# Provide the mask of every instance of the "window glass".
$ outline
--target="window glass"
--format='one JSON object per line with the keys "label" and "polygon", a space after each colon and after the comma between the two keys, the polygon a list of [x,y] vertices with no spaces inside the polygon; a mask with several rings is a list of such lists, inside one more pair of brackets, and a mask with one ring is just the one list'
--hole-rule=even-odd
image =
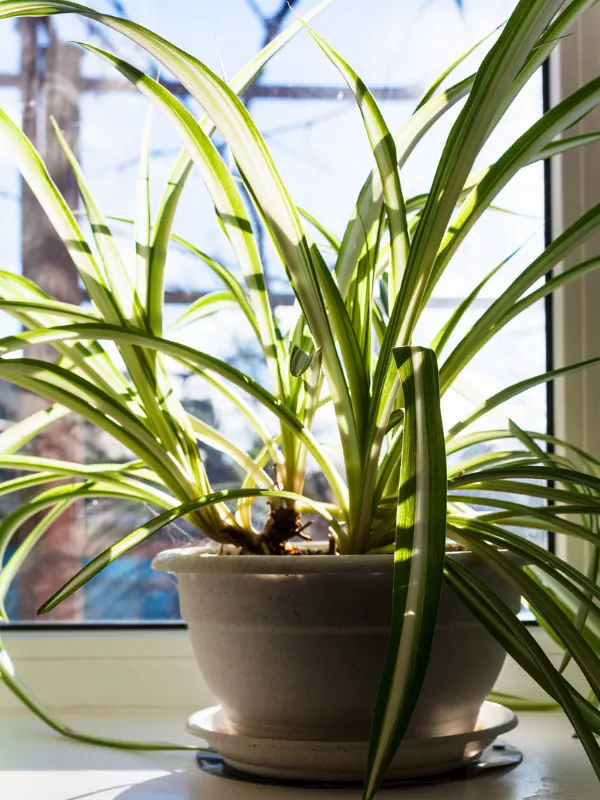
{"label": "window glass", "polygon": [[[119,35],[73,17],[0,24],[0,105],[22,124],[46,157],[53,152],[46,120],[53,111],[49,86],[66,85],[66,107],[61,106],[73,142],[103,213],[128,220],[134,215],[140,141],[148,113],[147,102],[101,60],[66,43],[82,39],[109,50],[156,75],[156,65]],[[359,115],[338,74],[304,32],[271,62],[244,97],[268,144],[295,201],[340,237],[373,160]],[[472,44],[504,22],[516,4],[513,0],[429,0],[423,3],[347,0],[328,7],[314,23],[319,31],[350,62],[373,91],[392,131],[406,120],[431,80]],[[415,340],[427,345],[455,307],[487,272],[513,253],[511,265],[489,284],[456,335],[460,335],[544,244],[544,178],[541,164],[525,169],[497,198],[497,210],[487,213],[465,243],[436,290]],[[97,0],[98,9],[129,16],[193,53],[228,80],[277,32],[293,21],[293,13],[282,0],[170,0]],[[88,501],[64,515],[37,548],[10,594],[7,610],[14,621],[34,620],[36,607],[82,564],[151,515],[151,510],[113,499]],[[190,540],[192,529],[184,523],[171,526],[115,564],[44,621],[166,621],[179,619],[174,581],[149,569],[151,558],[168,544]],[[0,152],[0,252],[4,268],[56,287],[65,300],[88,302],[74,274],[51,262],[46,238],[49,234],[9,159]],[[472,404],[508,384],[546,369],[545,311],[541,303],[520,316],[476,358],[444,409],[448,423],[459,418]],[[267,384],[269,379],[248,326],[235,312],[226,311],[175,336],[237,365]],[[78,418],[58,422],[36,444],[36,453],[92,463],[127,458],[123,447]],[[233,266],[202,182],[193,174],[178,211],[175,231],[209,254]],[[188,302],[219,286],[213,274],[180,247],[173,247],[167,263],[167,319],[173,322]],[[177,378],[186,406],[242,446],[255,447],[251,433],[218,395],[199,379],[179,372]],[[487,144],[478,166],[489,164],[542,113],[542,74],[529,83]],[[455,113],[450,113],[428,134],[402,171],[406,196],[426,191]],[[152,121],[151,189],[155,212],[180,145],[169,124],[155,112]],[[505,427],[507,413],[526,429],[546,429],[546,396],[544,387],[527,392],[485,419],[485,427]],[[283,270],[268,241],[260,240],[271,292],[284,325],[293,300]],[[3,428],[41,406],[41,402],[4,383],[0,408]],[[238,485],[239,475],[220,453],[203,448],[215,488]],[[113,223],[128,263],[133,264],[133,240],[128,222]],[[5,518],[25,497],[0,495],[0,514]],[[316,435],[333,443],[331,420],[324,415],[317,423]],[[18,325],[5,313],[0,314],[0,336],[17,332]],[[483,53],[477,51],[456,73],[457,80],[475,69]],[[67,174],[61,187],[75,208],[79,199]],[[296,14],[306,13],[313,3],[291,2]],[[313,491],[319,491],[319,476],[311,476]],[[543,542],[546,534],[533,532],[532,536]],[[191,110],[198,112],[191,99],[184,97]],[[14,474],[2,469],[2,480]]]}

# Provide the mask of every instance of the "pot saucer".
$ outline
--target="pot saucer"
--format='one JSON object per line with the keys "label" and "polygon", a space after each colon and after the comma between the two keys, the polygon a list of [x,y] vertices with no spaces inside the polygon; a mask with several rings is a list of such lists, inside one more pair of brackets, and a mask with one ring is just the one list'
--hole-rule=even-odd
{"label": "pot saucer", "polygon": [[[214,706],[193,714],[187,722],[188,731],[204,740],[222,756],[225,763],[235,770],[253,775],[292,780],[355,782],[363,779],[367,757],[368,742],[301,741],[261,738],[238,735],[228,732],[224,715],[220,706]],[[413,780],[458,770],[475,761],[497,736],[516,727],[518,720],[513,712],[501,705],[486,701],[482,706],[475,731],[428,739],[405,739],[390,766],[386,777],[395,780]]]}

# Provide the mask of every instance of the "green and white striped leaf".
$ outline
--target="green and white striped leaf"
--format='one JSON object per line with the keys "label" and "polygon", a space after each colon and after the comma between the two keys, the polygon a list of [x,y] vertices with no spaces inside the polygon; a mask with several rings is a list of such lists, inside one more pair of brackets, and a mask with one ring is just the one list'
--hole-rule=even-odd
{"label": "green and white striped leaf", "polygon": [[59,404],[54,404],[49,407],[38,411],[4,429],[0,434],[0,452],[5,455],[15,453],[26,445],[40,433],[57,421],[71,413],[70,409]]}
{"label": "green and white striped leaf", "polygon": [[[336,264],[336,275],[341,292],[345,295],[350,284],[365,237],[365,229],[368,233],[380,217],[383,201],[383,192],[378,170],[375,169],[362,187],[354,210],[343,237]],[[419,109],[400,130],[394,137],[396,148],[399,156],[398,163],[399,169],[403,166],[414,149],[432,126],[468,94],[473,84],[474,76],[472,75],[444,92],[441,96],[435,97]]]}
{"label": "green and white striped leaf", "polygon": [[135,415],[97,387],[70,371],[51,363],[30,359],[0,359],[0,377],[39,394],[74,411],[112,435],[145,462],[177,496],[193,496],[195,490],[174,459],[169,458],[156,439]]}
{"label": "green and white striped leaf", "polygon": [[167,333],[171,334],[184,328],[225,310],[237,309],[239,306],[236,298],[229,291],[215,291],[206,294],[195,301],[185,310],[169,328]]}
{"label": "green and white striped leaf", "polygon": [[[340,508],[347,509],[347,488],[337,469],[302,422],[284,403],[242,372],[220,360],[185,345],[161,339],[143,331],[106,325],[77,325],[28,332],[0,340],[0,355],[22,348],[24,344],[43,343],[60,340],[107,339],[157,350],[204,374],[207,369],[223,377],[257,400],[283,422],[306,446],[319,465],[330,484]],[[169,471],[169,480],[156,468],[157,458],[165,469],[170,460],[153,439],[151,456],[141,454],[142,441],[137,441],[138,449],[132,446],[137,440],[131,440],[126,424],[116,427],[110,418],[97,413],[93,403],[106,404],[105,395],[83,379],[78,378],[69,383],[68,375],[58,367],[40,362],[29,363],[27,359],[0,358],[0,376],[21,385],[33,379],[39,393],[52,399],[60,394],[66,405],[118,437],[127,438],[123,443],[143,458],[148,458],[148,465],[164,478],[166,485],[175,486],[176,475]],[[43,365],[58,376],[55,382],[50,375],[47,380],[40,381],[35,364]],[[127,409],[115,405],[111,398],[111,406],[116,409],[115,419],[129,419]],[[84,387],[85,401],[71,391],[75,382],[80,390]],[[145,429],[142,439],[149,443]],[[22,378],[22,374],[29,374],[30,378]],[[140,423],[133,417],[136,427]]]}
{"label": "green and white striped leaf", "polygon": [[446,537],[446,467],[436,361],[432,350],[415,348],[397,348],[394,352],[402,383],[404,398],[404,434],[396,526],[391,633],[388,651],[375,709],[364,794],[365,800],[373,798],[405,732],[419,695],[427,665],[438,609],[444,565]]}
{"label": "green and white striped leaf", "polygon": [[7,616],[4,608],[7,593],[23,564],[37,543],[47,530],[61,515],[73,501],[65,500],[57,503],[50,509],[25,537],[0,570],[0,608],[7,620]]}
{"label": "green and white striped leaf", "polygon": [[372,94],[356,73],[310,26],[306,25],[308,32],[321,50],[338,70],[347,84],[357,103],[377,166],[381,183],[390,234],[390,250],[391,260],[389,274],[390,296],[393,303],[397,295],[410,249],[405,204],[400,182],[396,146],[382,114]]}
{"label": "green and white striped leaf", "polygon": [[[573,623],[553,601],[538,583],[531,578],[521,567],[515,564],[495,547],[491,547],[479,536],[473,536],[464,526],[459,532],[468,541],[470,548],[499,573],[522,592],[522,595],[551,628],[554,633],[569,651],[578,664],[596,696],[600,696],[600,655],[594,652],[588,643],[577,630]],[[457,530],[451,526],[454,535]]]}
{"label": "green and white striped leaf", "polygon": [[568,374],[590,368],[600,363],[600,356],[567,366],[549,371],[518,382],[500,391],[487,399],[467,417],[452,426],[447,435],[447,441],[449,441],[482,416],[512,398],[534,387]]}
{"label": "green and white striped leaf", "polygon": [[536,156],[557,136],[579,119],[592,111],[600,102],[600,77],[588,83],[548,111],[521,136],[517,140],[486,173],[464,202],[440,245],[432,270],[427,292],[422,301],[426,301],[455,252],[484,211],[488,209],[497,195],[520,169],[535,160]]}
{"label": "green and white striped leaf", "polygon": [[295,378],[302,376],[310,368],[316,353],[308,353],[296,345],[293,345],[290,357],[290,372]]}
{"label": "green and white striped leaf", "polygon": [[507,607],[501,599],[470,571],[449,557],[446,562],[445,578],[451,587],[497,640],[505,647],[507,651],[534,679],[537,683],[561,705],[577,732],[597,774],[600,779],[600,749],[593,732],[600,732],[600,715],[592,705],[586,702],[560,674],[528,630]]}
{"label": "green and white striped leaf", "polygon": [[162,313],[164,286],[161,271],[155,261],[155,273],[151,274],[152,253],[151,248],[151,233],[152,221],[150,191],[150,164],[152,121],[152,108],[150,105],[143,130],[137,178],[135,229],[135,287],[136,305],[140,310],[144,310],[144,322],[148,324],[150,330],[157,335],[162,335]]}
{"label": "green and white striped leaf", "polygon": [[440,381],[442,394],[446,391],[452,383],[474,356],[500,327],[500,323],[516,302],[535,284],[596,232],[600,227],[600,204],[597,204],[579,218],[560,235],[535,259],[482,315],[458,344],[440,367]]}

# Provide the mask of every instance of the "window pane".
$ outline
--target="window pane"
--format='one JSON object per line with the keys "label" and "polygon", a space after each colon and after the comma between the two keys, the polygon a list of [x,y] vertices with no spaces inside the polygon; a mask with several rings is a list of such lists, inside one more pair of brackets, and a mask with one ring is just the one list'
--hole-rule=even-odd
{"label": "window pane", "polygon": [[[78,154],[103,213],[126,219],[135,216],[139,148],[148,112],[147,102],[98,58],[64,43],[83,39],[112,51],[154,74],[157,67],[123,38],[73,17],[0,25],[0,105],[21,123],[53,166],[61,163],[45,119],[54,112]],[[300,35],[270,63],[244,99],[265,137],[295,201],[340,237],[373,161],[359,114],[340,77],[306,34]],[[315,26],[355,68],[372,89],[392,131],[409,117],[428,83],[469,46],[502,23],[516,5],[515,0],[430,0],[426,3],[347,0],[326,9]],[[544,244],[544,179],[541,165],[525,169],[497,198],[498,209],[485,215],[460,250],[437,289],[415,339],[427,345],[457,305],[486,273],[514,252],[511,264],[490,282],[456,334],[461,335]],[[294,17],[279,0],[170,0],[124,0],[126,14],[195,54],[229,80],[267,40],[270,19],[281,9],[284,28]],[[152,515],[152,509],[113,498],[84,501],[68,510],[43,539],[9,594],[8,611],[14,621],[34,619],[37,606],[81,565]],[[109,568],[44,621],[150,621],[179,619],[175,587],[168,576],[150,571],[150,560],[161,548],[197,536],[186,522],[171,526]],[[62,299],[87,305],[85,292],[52,243],[52,235],[7,157],[0,152],[1,255],[6,269],[31,278]],[[448,397],[445,412],[449,424],[472,406],[473,398],[485,398],[501,387],[546,369],[545,310],[539,303],[517,319],[473,360],[460,392]],[[247,322],[229,309],[173,336],[239,366],[267,386],[270,380]],[[92,464],[129,458],[126,449],[79,418],[62,419],[39,438],[31,452]],[[205,188],[195,173],[190,179],[177,214],[175,232],[236,271]],[[175,371],[186,407],[239,445],[257,452],[258,445],[239,414],[201,379]],[[189,301],[220,287],[218,277],[180,246],[171,251],[166,267],[167,323],[174,322]],[[540,74],[531,81],[488,142],[476,167],[485,167],[542,114],[542,79]],[[412,155],[402,174],[407,197],[426,192],[456,111],[439,121]],[[157,112],[152,119],[151,192],[155,214],[179,147],[178,137]],[[546,430],[545,389],[527,392],[485,419],[485,428],[505,427],[508,413],[525,429]],[[290,319],[292,299],[282,266],[269,242],[261,237],[260,246],[282,325]],[[5,427],[45,404],[13,387],[4,384],[0,409]],[[217,452],[203,447],[210,477],[216,489],[239,485],[239,471]],[[134,247],[130,223],[113,223],[128,266],[134,268]],[[0,512],[4,518],[40,489],[0,496]],[[63,167],[58,184],[74,208],[79,203],[73,179]],[[317,420],[315,434],[333,446],[337,443],[329,416]],[[456,80],[469,74],[478,64],[482,53],[476,53],[456,72]],[[2,312],[0,335],[18,332],[18,323]],[[294,2],[295,13],[306,13],[312,2]],[[310,474],[311,491],[320,491],[319,475]],[[103,0],[97,7],[114,12],[114,2]],[[27,529],[26,524],[10,545],[17,547]],[[51,358],[53,351],[44,350],[35,355]],[[3,480],[16,474],[2,469]],[[531,533],[544,543],[545,533]]]}

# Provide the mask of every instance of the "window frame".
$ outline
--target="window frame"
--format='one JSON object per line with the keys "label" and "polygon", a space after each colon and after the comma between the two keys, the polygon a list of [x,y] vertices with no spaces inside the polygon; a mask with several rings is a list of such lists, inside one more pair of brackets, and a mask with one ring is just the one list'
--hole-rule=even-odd
{"label": "window frame", "polygon": [[[184,626],[177,623],[156,625],[143,624],[126,626],[56,625],[36,630],[26,625],[3,630],[1,635],[24,680],[47,706],[61,709],[93,707],[165,707],[193,710],[214,700],[200,676]],[[552,298],[549,317],[551,327],[549,340],[554,368],[600,354],[600,325],[594,325],[593,296],[600,297],[600,271],[587,275],[559,290]],[[555,237],[574,219],[600,199],[600,144],[592,144],[554,159],[546,170],[551,232]],[[593,400],[600,395],[600,367],[562,378],[549,390],[556,434],[600,456],[600,427],[594,428]],[[547,95],[552,105],[600,72],[595,50],[600,32],[600,4],[588,10],[557,48],[547,68]],[[540,689],[508,658],[496,690],[528,697],[540,697]],[[556,552],[581,570],[589,557],[589,546],[571,537],[556,536]],[[559,649],[540,628],[531,630],[556,663],[561,659]],[[600,234],[585,244],[563,267],[587,258],[595,245],[600,249]],[[600,110],[577,125],[577,134],[600,129]],[[19,701],[0,683],[0,709],[19,707]]]}
{"label": "window frame", "polygon": [[[551,318],[553,366],[557,368],[600,355],[600,329],[594,309],[594,298],[600,297],[600,272],[593,271],[561,288],[553,297]],[[552,233],[555,237],[593,205],[600,202],[600,145],[592,144],[553,159],[550,165],[550,197]],[[600,366],[559,378],[553,385],[554,426],[556,435],[586,450],[596,457],[600,456],[600,428],[595,424],[594,401],[600,394]],[[551,103],[555,104],[563,98],[600,74],[600,63],[595,52],[600,31],[600,7],[594,5],[575,24],[570,35],[562,40],[550,62],[548,83]],[[584,541],[558,534],[555,541],[556,553],[583,571],[590,557],[591,547]],[[600,250],[600,235],[596,234],[561,264],[561,269],[575,265]],[[597,131],[600,124],[600,111],[596,110],[568,132],[572,135]]]}

